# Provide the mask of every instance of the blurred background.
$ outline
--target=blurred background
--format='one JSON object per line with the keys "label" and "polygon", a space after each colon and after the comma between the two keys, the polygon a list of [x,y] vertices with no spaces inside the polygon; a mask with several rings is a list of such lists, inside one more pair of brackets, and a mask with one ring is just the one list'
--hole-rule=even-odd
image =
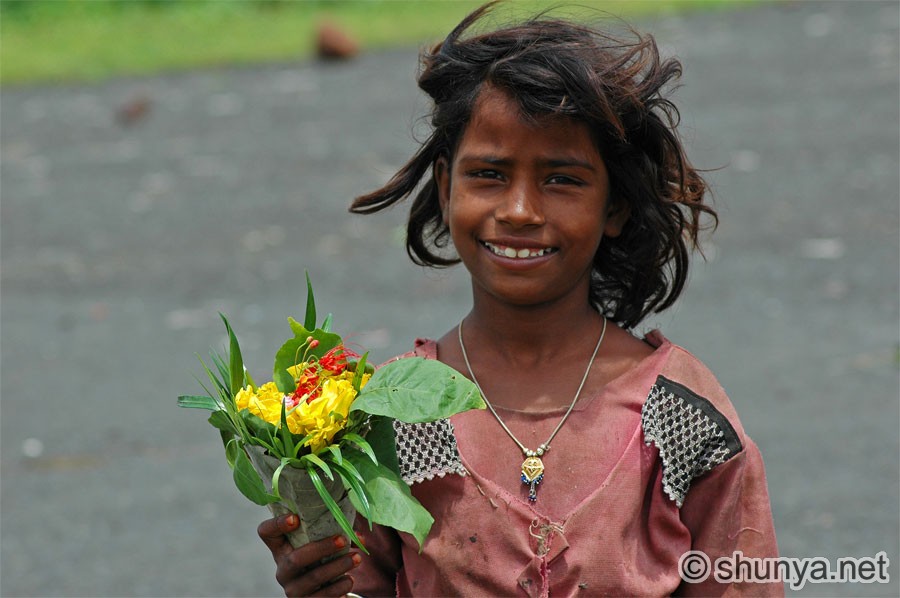
{"label": "blurred background", "polygon": [[[0,443],[0,595],[9,596],[280,596],[271,559],[254,530],[267,513],[235,490],[217,434],[201,412],[176,409],[176,395],[199,393],[197,355],[225,345],[217,311],[228,313],[254,377],[267,380],[275,350],[289,333],[286,317],[302,315],[308,269],[322,310],[334,312],[336,329],[372,351],[375,362],[407,350],[416,336],[438,337],[468,311],[469,289],[463,270],[431,271],[410,264],[403,246],[405,207],[367,218],[346,213],[349,200],[384,183],[415,149],[427,104],[416,90],[417,52],[449,31],[478,2],[181,2],[177,1],[67,2],[1,0],[0,5]],[[898,326],[900,110],[900,6],[895,2],[581,2],[577,4],[620,16],[656,36],[664,54],[681,57],[686,70],[676,99],[693,163],[708,169],[722,226],[704,245],[708,261],[696,260],[688,290],[675,308],[647,320],[639,331],[658,327],[716,371],[765,458],[780,550],[788,557],[870,557],[884,550],[890,560],[890,584],[807,584],[797,595],[900,596],[900,403]],[[530,13],[541,3],[515,2],[504,13]]]}

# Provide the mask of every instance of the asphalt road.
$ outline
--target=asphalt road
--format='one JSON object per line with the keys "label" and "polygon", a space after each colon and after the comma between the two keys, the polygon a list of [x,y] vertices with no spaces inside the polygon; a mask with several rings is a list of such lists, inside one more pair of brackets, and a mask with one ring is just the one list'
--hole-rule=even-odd
{"label": "asphalt road", "polygon": [[[0,94],[2,165],[0,445],[1,595],[6,596],[278,596],[270,557],[254,531],[266,513],[237,494],[215,433],[200,412],[178,410],[175,396],[197,391],[195,354],[224,344],[216,311],[229,313],[257,379],[266,377],[273,353],[304,305],[303,271],[307,268],[338,327],[383,360],[408,348],[416,336],[438,336],[465,314],[470,296],[464,271],[427,272],[408,263],[402,244],[403,208],[368,218],[346,214],[349,199],[382,183],[410,155],[424,102],[415,91],[416,50],[370,53],[346,64],[297,63],[112,81],[104,84],[4,89]],[[900,596],[900,390],[898,380],[898,274],[900,5],[895,2],[795,2],[723,12],[654,19],[639,22],[685,63],[684,87],[676,95],[694,162],[709,169],[722,222],[678,307],[647,321],[699,356],[717,373],[765,456],[781,552],[793,557],[870,557],[883,550],[890,560],[890,584],[808,584],[799,594]],[[115,113],[130,102],[138,117],[128,126],[117,121]]]}

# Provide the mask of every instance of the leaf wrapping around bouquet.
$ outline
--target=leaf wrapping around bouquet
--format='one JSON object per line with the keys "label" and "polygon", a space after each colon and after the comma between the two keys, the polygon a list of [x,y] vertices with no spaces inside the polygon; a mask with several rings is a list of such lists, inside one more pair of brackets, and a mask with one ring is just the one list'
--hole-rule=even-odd
{"label": "leaf wrapping around bouquet", "polygon": [[412,356],[389,363],[376,370],[353,404],[351,411],[361,411],[374,415],[382,415],[410,423],[423,423],[445,418],[460,412],[476,408],[485,409],[485,404],[476,386],[459,372],[438,361]]}
{"label": "leaf wrapping around bouquet", "polygon": [[[381,464],[376,464],[366,455],[354,450],[344,452],[345,461],[352,462],[366,481],[365,486],[370,498],[370,521],[408,533],[415,537],[421,549],[434,521],[429,512],[413,497],[409,488],[397,474]],[[350,497],[355,499],[355,494]]]}
{"label": "leaf wrapping around bouquet", "polygon": [[[274,517],[295,512],[300,520],[300,527],[288,535],[289,540],[294,548],[338,534],[344,534],[344,531],[326,506],[305,469],[288,466],[282,469],[278,481],[278,491],[282,500],[267,505]],[[281,464],[280,460],[265,454],[263,447],[247,445],[246,450],[254,467],[269,488],[274,474]],[[352,523],[356,515],[356,509],[353,505],[340,477],[335,475],[333,480],[323,477],[321,481],[348,521]]]}

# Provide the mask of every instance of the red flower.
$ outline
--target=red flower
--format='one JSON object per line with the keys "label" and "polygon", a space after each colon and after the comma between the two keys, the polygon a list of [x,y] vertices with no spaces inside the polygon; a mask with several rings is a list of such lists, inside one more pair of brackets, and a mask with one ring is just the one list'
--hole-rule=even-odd
{"label": "red flower", "polygon": [[347,358],[359,356],[348,350],[342,345],[338,345],[330,350],[319,359],[319,366],[335,375],[342,373],[347,368]]}
{"label": "red flower", "polygon": [[315,398],[319,383],[318,369],[311,365],[299,376],[297,387],[292,396],[292,401],[296,404],[305,398],[308,403]]}

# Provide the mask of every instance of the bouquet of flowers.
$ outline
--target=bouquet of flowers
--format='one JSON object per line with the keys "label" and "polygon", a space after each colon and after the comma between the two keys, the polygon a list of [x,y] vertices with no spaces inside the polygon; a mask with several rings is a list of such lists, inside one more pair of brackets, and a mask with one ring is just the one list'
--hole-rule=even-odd
{"label": "bouquet of flowers", "polygon": [[226,455],[237,488],[254,503],[268,506],[273,515],[296,512],[302,525],[289,538],[296,547],[343,531],[362,551],[366,550],[351,527],[357,511],[369,521],[411,533],[421,546],[434,521],[400,477],[392,420],[414,423],[435,421],[472,408],[485,408],[478,389],[469,380],[441,362],[414,357],[399,359],[375,370],[367,362],[367,353],[360,356],[348,349],[339,335],[331,331],[331,314],[317,328],[315,303],[312,287],[307,276],[307,302],[304,323],[288,318],[293,334],[276,353],[272,381],[257,385],[244,366],[238,341],[226,317],[221,314],[230,344],[226,356],[212,352],[212,368],[201,362],[212,387],[202,384],[207,396],[179,396],[178,406],[211,410],[210,423],[220,431]]}

